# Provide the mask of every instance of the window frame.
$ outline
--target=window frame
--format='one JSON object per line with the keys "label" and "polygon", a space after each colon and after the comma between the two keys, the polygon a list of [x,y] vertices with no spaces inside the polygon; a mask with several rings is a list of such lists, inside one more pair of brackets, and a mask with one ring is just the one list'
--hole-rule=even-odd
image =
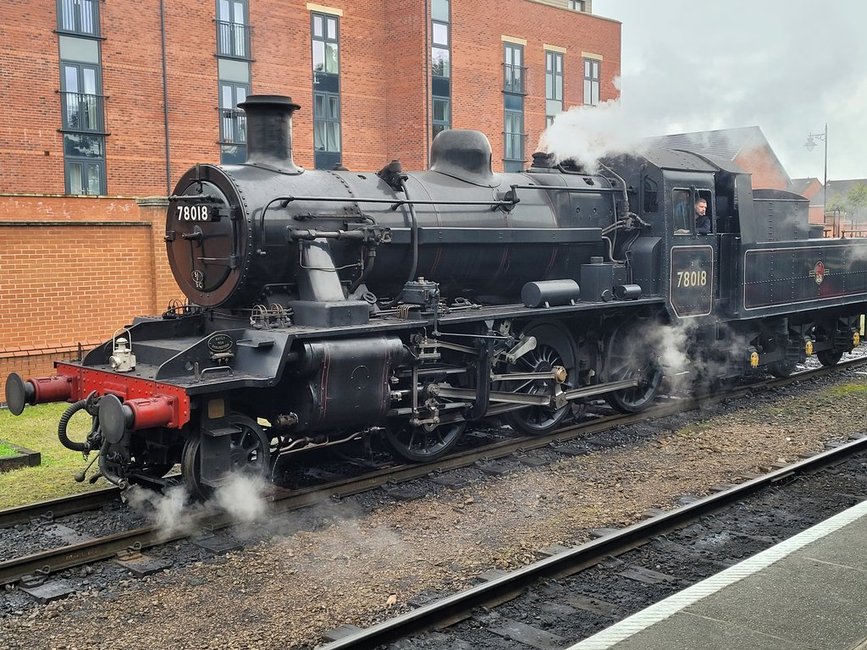
{"label": "window frame", "polygon": [[[310,20],[311,46],[311,61],[314,74],[339,76],[340,72],[340,30],[339,17],[335,15],[319,12],[311,12]],[[328,46],[330,43],[334,46],[336,70],[327,70],[328,60]],[[316,43],[322,43],[322,60],[323,69],[319,70],[316,69]],[[322,19],[322,36],[316,36],[316,19]],[[328,35],[328,29],[330,21],[333,21],[335,26],[335,35],[333,38]]]}
{"label": "window frame", "polygon": [[[93,63],[65,60],[60,60],[61,127],[60,131],[64,133],[80,133],[105,135],[104,98],[102,91],[102,83],[101,66]],[[94,124],[91,128],[73,125],[70,120],[70,95],[78,95],[78,110],[81,111],[82,103],[81,97],[93,97]],[[94,73],[94,92],[83,92],[85,88],[84,78],[86,70]],[[66,73],[68,68],[75,68],[77,90],[69,90]]]}
{"label": "window frame", "polygon": [[[508,93],[526,95],[526,74],[527,68],[524,57],[524,46],[518,43],[504,42],[503,57],[504,74],[503,81],[503,91]],[[519,60],[515,64],[515,58]]]}
{"label": "window frame", "polygon": [[[564,73],[564,53],[555,50],[545,49],[545,89],[546,101],[545,105],[546,125],[549,126],[553,123],[555,116],[563,112],[563,101],[565,80]],[[559,103],[559,110],[553,113],[549,110],[553,103]],[[557,97],[557,82],[559,78],[559,97]],[[559,60],[559,73],[556,64]]]}
{"label": "window frame", "polygon": [[[101,64],[91,62],[60,59],[60,67],[61,128],[57,130],[62,134],[64,177],[64,193],[70,195],[103,195],[107,194],[106,159],[105,149],[106,138]],[[77,138],[89,138],[98,143],[99,153],[95,155],[79,155],[69,152],[69,144]],[[70,100],[72,95],[76,95],[76,112],[92,115],[86,124],[73,124],[71,119]],[[85,72],[93,72],[93,92],[86,92]],[[70,89],[67,79],[69,69],[74,71],[76,89]],[[73,171],[79,169],[79,188],[73,189]],[[95,191],[91,191],[93,168],[95,168],[97,177]],[[81,101],[83,97],[92,99],[92,106],[92,110],[83,110],[91,104],[88,100]]]}
{"label": "window frame", "polygon": [[[504,73],[504,80],[503,99],[504,103],[503,140],[503,167],[505,172],[518,172],[523,171],[526,152],[525,140],[526,136],[525,129],[525,93],[521,91],[510,90],[507,85],[508,78]],[[522,64],[525,59],[525,47],[519,43],[504,42],[503,55],[504,66],[509,66],[511,61],[519,60]],[[518,131],[513,130],[515,121],[518,125]],[[522,91],[524,86],[522,82]]]}
{"label": "window frame", "polygon": [[596,106],[600,103],[601,83],[601,61],[593,58],[583,57],[584,77],[584,105],[589,106]]}
{"label": "window frame", "polygon": [[[339,16],[318,11],[310,11],[310,34],[312,86],[312,145],[315,169],[330,169],[342,162],[343,152],[341,70],[340,52],[341,48],[341,25]],[[322,69],[317,69],[317,48],[321,45]],[[334,69],[328,69],[330,46],[334,54]],[[317,35],[317,22],[321,23],[321,34]],[[329,29],[333,24],[333,36]],[[320,98],[322,110],[318,108]]]}
{"label": "window frame", "polygon": [[[430,42],[428,53],[430,60],[430,137],[435,138],[439,133],[452,127],[452,97],[451,93],[452,75],[452,61],[451,0],[433,0],[430,6]],[[443,102],[445,106],[445,119],[435,119],[434,105],[438,102]],[[438,40],[435,35],[438,27],[444,27],[445,39]],[[444,53],[444,57],[438,57],[437,53]],[[438,61],[444,62],[443,67],[439,66]]]}
{"label": "window frame", "polygon": [[[246,134],[246,117],[243,111],[238,108],[238,104],[245,100],[251,93],[250,83],[218,79],[218,92],[219,140],[221,164],[238,164],[246,160],[247,145]],[[232,97],[232,106],[225,106],[224,93],[228,89]],[[239,90],[243,90],[244,97],[239,99]],[[227,122],[230,126],[231,133],[227,133]]]}
{"label": "window frame", "polygon": [[[99,0],[56,0],[57,32],[72,35],[98,38],[101,37],[100,21]],[[92,9],[90,19],[93,29],[92,31],[86,31],[82,28],[83,18],[83,14],[80,10],[85,3],[90,5]],[[72,28],[68,27],[64,22],[64,18],[68,16],[65,10],[68,6],[74,9],[77,5],[80,11],[74,11],[71,17],[72,23]]]}
{"label": "window frame", "polygon": [[[340,118],[341,116],[341,99],[339,93],[315,91],[313,95],[314,146],[314,152],[335,153],[339,154],[342,153],[342,142]],[[324,139],[324,148],[318,148],[316,142],[317,134],[321,126],[324,127],[326,135]],[[335,132],[336,148],[329,148],[330,140],[328,136],[329,127],[336,128]],[[318,106],[317,98],[322,98],[322,105],[325,109],[324,113],[318,110]],[[332,114],[331,108],[333,105],[330,100],[336,100],[336,114]]]}
{"label": "window frame", "polygon": [[[432,95],[431,113],[432,129],[432,137],[435,137],[440,131],[451,129],[451,98],[447,96]],[[438,102],[443,102],[445,105],[445,119],[437,119],[434,105]]]}
{"label": "window frame", "polygon": [[[251,29],[249,23],[249,5],[248,0],[216,0],[216,21],[217,38],[216,45],[218,57],[248,61],[252,60],[251,47]],[[224,16],[221,8],[224,2],[228,5],[229,16]],[[241,5],[241,21],[237,20],[237,5]],[[242,45],[239,52],[238,44]]]}

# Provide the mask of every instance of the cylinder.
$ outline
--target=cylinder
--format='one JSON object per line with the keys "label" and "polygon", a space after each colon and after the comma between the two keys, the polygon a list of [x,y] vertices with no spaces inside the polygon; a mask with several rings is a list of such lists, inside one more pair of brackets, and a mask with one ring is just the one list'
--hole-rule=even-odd
{"label": "cylinder", "polygon": [[558,279],[525,283],[520,293],[522,301],[526,307],[533,308],[544,306],[566,305],[578,300],[580,296],[580,287],[573,279]]}
{"label": "cylinder", "polygon": [[642,289],[640,285],[636,284],[626,284],[624,285],[618,285],[613,288],[614,297],[618,300],[634,300],[640,298],[642,294]]}

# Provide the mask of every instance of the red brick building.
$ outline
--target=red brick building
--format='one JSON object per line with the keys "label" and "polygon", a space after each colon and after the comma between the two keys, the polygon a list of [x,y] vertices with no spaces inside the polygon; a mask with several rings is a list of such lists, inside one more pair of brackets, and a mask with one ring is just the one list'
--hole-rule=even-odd
{"label": "red brick building", "polygon": [[[498,168],[506,158],[504,134],[519,136],[520,144],[510,155],[516,161],[527,160],[545,124],[546,102],[562,107],[617,98],[614,79],[620,72],[620,24],[577,9],[591,4],[566,0],[390,0],[329,0],[328,6],[292,0],[135,1],[62,0],[39,3],[15,0],[4,3],[0,49],[9,113],[18,117],[0,123],[0,191],[9,193],[90,194],[134,196],[164,194],[184,169],[198,161],[243,160],[243,118],[235,105],[248,94],[290,94],[302,107],[294,124],[298,164],[314,167],[314,143],[325,164],[339,162],[352,169],[377,169],[392,158],[401,158],[407,168],[424,167],[434,125],[480,129],[491,139]],[[506,108],[503,92],[522,98]],[[523,113],[507,126],[503,114]]]}
{"label": "red brick building", "polygon": [[7,0],[0,10],[0,73],[7,100],[7,117],[0,126],[0,375],[12,369],[37,374],[50,370],[50,361],[107,337],[134,314],[161,312],[169,298],[180,297],[164,262],[161,200],[138,201],[142,197],[165,197],[184,170],[197,162],[241,162],[245,155],[245,124],[237,104],[251,93],[291,95],[302,107],[294,122],[295,161],[302,166],[375,170],[398,157],[408,169],[425,167],[432,137],[445,127],[483,130],[491,141],[496,169],[516,169],[525,164],[552,115],[573,105],[598,103],[619,96],[613,80],[620,74],[620,23],[593,15],[590,0],[321,0],[322,5],[295,0],[57,0],[50,2]]}

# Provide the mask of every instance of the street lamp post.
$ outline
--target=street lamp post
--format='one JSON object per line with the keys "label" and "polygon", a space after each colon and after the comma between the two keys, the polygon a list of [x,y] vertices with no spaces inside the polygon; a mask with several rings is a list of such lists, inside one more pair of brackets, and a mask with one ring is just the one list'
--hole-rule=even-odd
{"label": "street lamp post", "polygon": [[821,140],[824,144],[824,171],[823,194],[823,222],[827,211],[827,188],[828,176],[827,172],[828,166],[828,126],[826,122],[823,133],[810,133],[804,146],[811,152],[817,146],[816,139]]}

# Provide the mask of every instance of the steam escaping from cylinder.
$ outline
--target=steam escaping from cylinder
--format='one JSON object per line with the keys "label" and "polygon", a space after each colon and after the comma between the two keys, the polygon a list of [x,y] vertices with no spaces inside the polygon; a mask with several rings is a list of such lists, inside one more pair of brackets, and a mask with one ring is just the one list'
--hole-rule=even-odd
{"label": "steam escaping from cylinder", "polygon": [[[226,513],[234,523],[243,526],[265,521],[269,503],[264,496],[268,486],[264,479],[238,474],[230,474],[206,503],[192,502],[184,485],[173,486],[160,493],[135,486],[126,491],[125,495],[130,508],[142,515],[158,531],[157,540],[164,541],[179,535],[191,535],[200,531],[203,524],[203,516],[216,511]],[[243,534],[243,530],[235,532]]]}

